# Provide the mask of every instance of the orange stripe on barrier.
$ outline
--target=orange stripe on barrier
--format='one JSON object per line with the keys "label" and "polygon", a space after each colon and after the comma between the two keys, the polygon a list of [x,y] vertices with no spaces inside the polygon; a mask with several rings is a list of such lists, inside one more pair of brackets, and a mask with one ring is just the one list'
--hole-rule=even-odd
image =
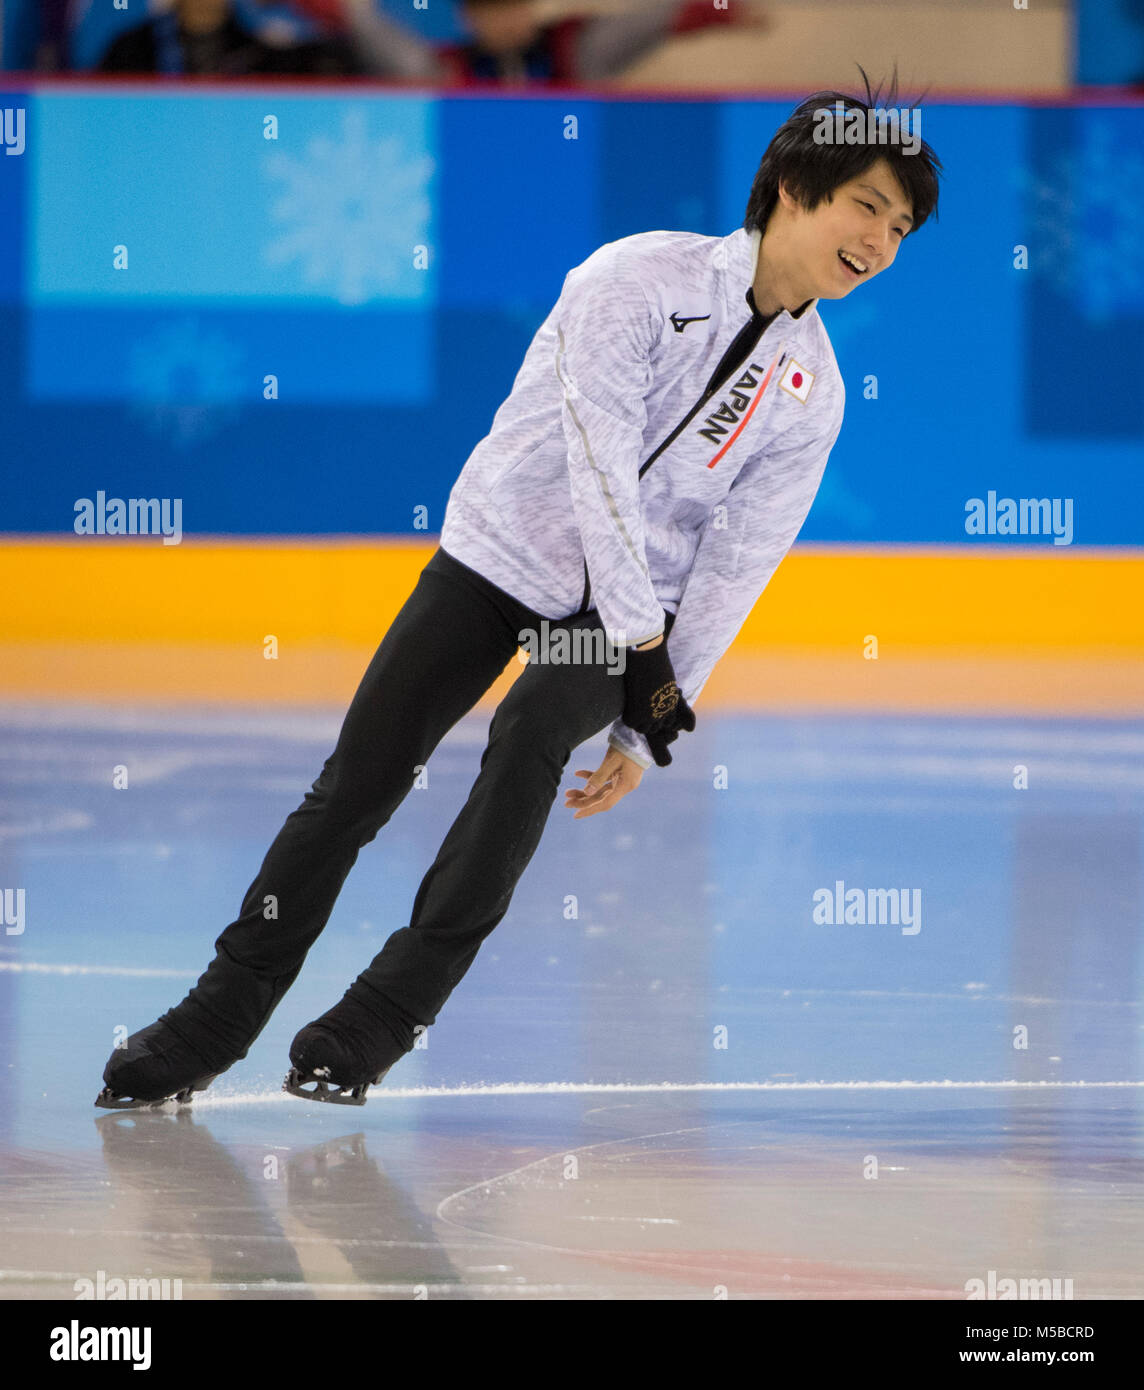
{"label": "orange stripe on barrier", "polygon": [[[704,708],[1013,709],[1137,716],[1144,703],[1144,552],[1053,547],[884,547],[796,546],[780,567],[699,698]],[[188,537],[176,548],[149,538],[21,538],[0,545],[0,697],[344,704],[435,547],[435,539],[350,538],[265,541]],[[523,668],[511,662],[484,704],[499,698]]]}

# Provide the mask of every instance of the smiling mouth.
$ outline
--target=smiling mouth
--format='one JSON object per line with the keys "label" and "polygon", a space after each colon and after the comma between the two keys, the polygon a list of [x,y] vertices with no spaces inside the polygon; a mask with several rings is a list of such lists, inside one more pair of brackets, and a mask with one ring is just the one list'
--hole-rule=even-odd
{"label": "smiling mouth", "polygon": [[868,263],[840,249],[837,256],[849,273],[857,280],[869,271]]}

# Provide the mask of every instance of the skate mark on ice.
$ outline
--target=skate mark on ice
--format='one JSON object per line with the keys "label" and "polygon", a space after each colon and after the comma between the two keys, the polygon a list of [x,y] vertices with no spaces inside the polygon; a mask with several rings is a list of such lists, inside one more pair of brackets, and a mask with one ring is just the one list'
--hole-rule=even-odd
{"label": "skate mark on ice", "polygon": [[[798,1081],[786,1082],[622,1083],[560,1082],[534,1083],[494,1083],[447,1087],[385,1087],[372,1089],[369,1102],[406,1099],[620,1093],[635,1094],[864,1091],[905,1090],[993,1090],[1144,1089],[1144,1079],[1092,1081],[1028,1080],[961,1080]],[[195,1098],[195,1110],[244,1104],[289,1102],[291,1097],[276,1090],[227,1093],[209,1092]]]}
{"label": "skate mark on ice", "polygon": [[74,963],[52,963],[0,961],[0,972],[5,971],[13,973],[36,973],[62,975],[90,975],[141,978],[197,979],[200,972],[162,968],[89,965]]}

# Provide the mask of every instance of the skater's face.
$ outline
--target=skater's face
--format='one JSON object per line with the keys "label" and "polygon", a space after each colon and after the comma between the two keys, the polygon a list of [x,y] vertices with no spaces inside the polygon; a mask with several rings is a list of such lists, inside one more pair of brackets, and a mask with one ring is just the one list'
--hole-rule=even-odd
{"label": "skater's face", "polygon": [[791,249],[805,274],[805,298],[840,299],[858,285],[869,281],[892,265],[901,243],[912,227],[911,208],[889,165],[881,159],[857,177],[839,186],[830,198],[809,213],[781,189],[780,200],[787,216]]}

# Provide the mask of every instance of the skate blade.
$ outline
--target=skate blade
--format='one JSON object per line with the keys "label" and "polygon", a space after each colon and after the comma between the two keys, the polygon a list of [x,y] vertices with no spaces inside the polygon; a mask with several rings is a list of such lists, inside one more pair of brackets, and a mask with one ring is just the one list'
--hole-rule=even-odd
{"label": "skate blade", "polygon": [[205,1091],[219,1073],[195,1081],[169,1096],[153,1100],[141,1100],[118,1095],[106,1085],[94,1101],[95,1107],[117,1110],[158,1108],[170,1103],[189,1104],[195,1091]]}
{"label": "skate blade", "polygon": [[[333,1084],[320,1077],[310,1074],[303,1076],[297,1068],[292,1068],[284,1080],[282,1089],[294,1096],[316,1102],[360,1106],[366,1104],[368,1085],[379,1083],[386,1072],[381,1073],[371,1082],[366,1082],[350,1087]],[[303,1088],[311,1082],[314,1088],[309,1090]]]}

